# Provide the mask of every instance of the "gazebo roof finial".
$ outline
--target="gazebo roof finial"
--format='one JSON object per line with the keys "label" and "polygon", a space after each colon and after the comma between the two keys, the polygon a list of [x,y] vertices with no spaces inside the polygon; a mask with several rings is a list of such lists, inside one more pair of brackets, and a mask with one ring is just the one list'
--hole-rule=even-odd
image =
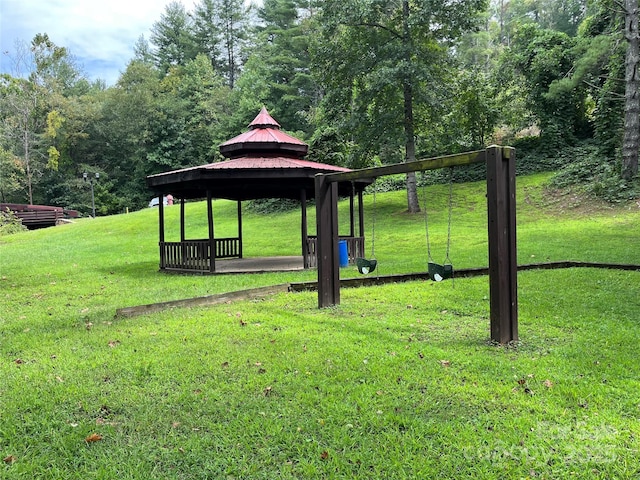
{"label": "gazebo roof finial", "polygon": [[263,106],[260,112],[255,118],[249,125],[249,129],[262,128],[271,128],[280,129],[281,125],[269,114],[265,106]]}

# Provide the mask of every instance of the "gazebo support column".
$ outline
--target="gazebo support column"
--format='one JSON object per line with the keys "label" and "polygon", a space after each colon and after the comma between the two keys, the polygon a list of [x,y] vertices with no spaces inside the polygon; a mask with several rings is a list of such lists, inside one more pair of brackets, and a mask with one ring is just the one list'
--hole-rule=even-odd
{"label": "gazebo support column", "polygon": [[242,230],[243,232],[242,223],[242,201],[238,200],[237,204],[238,234],[238,257],[243,259],[243,239]]}
{"label": "gazebo support column", "polygon": [[350,209],[349,208],[350,213],[350,232],[349,234],[351,238],[355,237],[355,218],[354,197],[353,185],[352,183],[352,187],[349,200],[351,201],[349,203]]}
{"label": "gazebo support column", "polygon": [[185,242],[186,238],[185,227],[185,199],[181,197],[180,204],[180,240],[181,242]]}
{"label": "gazebo support column", "polygon": [[181,254],[180,258],[183,266],[187,261],[188,248],[185,242],[186,240],[185,217],[185,202],[184,198],[181,198],[180,207],[180,234]]}
{"label": "gazebo support column", "polygon": [[162,192],[159,197],[160,200],[158,205],[159,209],[159,237],[160,259],[160,270],[165,269],[166,265],[165,250],[165,224],[163,202],[164,195]]}
{"label": "gazebo support column", "polygon": [[303,268],[305,269],[309,268],[309,263],[308,232],[307,203],[306,190],[302,188],[300,192],[301,214],[301,236],[303,263]]}
{"label": "gazebo support column", "polygon": [[215,270],[216,250],[215,246],[214,227],[213,205],[212,194],[211,190],[207,190],[207,211],[208,221],[209,243],[209,272],[214,274]]}
{"label": "gazebo support column", "polygon": [[363,191],[359,189],[358,194],[358,206],[359,228],[359,236],[363,238],[364,240],[364,216],[363,195]]}

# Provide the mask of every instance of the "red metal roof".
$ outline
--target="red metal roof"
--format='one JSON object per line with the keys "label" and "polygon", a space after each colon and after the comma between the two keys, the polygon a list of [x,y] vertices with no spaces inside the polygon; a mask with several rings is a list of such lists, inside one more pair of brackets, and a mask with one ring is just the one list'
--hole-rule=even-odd
{"label": "red metal roof", "polygon": [[255,157],[244,157],[211,164],[204,166],[205,169],[295,169],[308,168],[320,171],[327,171],[344,172],[351,171],[347,168],[287,157],[280,156],[278,157]]}
{"label": "red metal roof", "polygon": [[195,170],[236,170],[289,169],[311,169],[319,172],[323,171],[328,172],[345,172],[351,170],[347,168],[305,160],[281,156],[270,157],[264,156],[252,156],[250,157],[244,157],[203,165],[181,169],[149,176],[149,178],[167,176]]}
{"label": "red metal roof", "polygon": [[[315,190],[315,174],[322,173],[347,172],[351,169],[305,160],[309,145],[279,130],[280,126],[263,108],[250,125],[250,130],[222,144],[219,149],[228,160],[147,176],[147,185],[158,193],[170,192],[178,198],[203,198],[209,191],[216,198],[225,198],[233,200],[249,200],[259,198],[284,198],[299,199],[303,190],[308,198],[313,197]],[[348,195],[353,192],[354,182],[339,182],[338,187],[341,195]],[[355,185],[359,192],[372,181],[356,181]]]}
{"label": "red metal roof", "polygon": [[296,158],[300,158],[306,155],[308,151],[308,145],[300,140],[279,130],[281,126],[272,118],[264,107],[249,125],[249,130],[221,144],[219,148],[221,153],[226,157],[230,157],[234,158],[258,151],[265,153],[274,152],[287,153]]}

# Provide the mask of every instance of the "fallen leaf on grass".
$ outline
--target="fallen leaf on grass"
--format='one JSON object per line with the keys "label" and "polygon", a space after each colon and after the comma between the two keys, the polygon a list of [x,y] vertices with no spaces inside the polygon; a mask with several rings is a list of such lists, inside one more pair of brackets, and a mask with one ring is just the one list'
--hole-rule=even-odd
{"label": "fallen leaf on grass", "polygon": [[3,461],[8,464],[12,464],[18,459],[13,455],[9,455],[5,457],[4,457]]}
{"label": "fallen leaf on grass", "polygon": [[23,359],[18,358],[14,360],[14,363],[18,365],[20,365],[25,363]]}
{"label": "fallen leaf on grass", "polygon": [[445,367],[449,367],[451,364],[452,363],[448,360],[441,360],[439,361],[441,365],[441,366]]}
{"label": "fallen leaf on grass", "polygon": [[270,395],[272,392],[272,388],[273,387],[269,386],[264,389],[263,393],[265,397]]}
{"label": "fallen leaf on grass", "polygon": [[113,341],[109,341],[108,345],[110,348],[114,348],[120,344],[120,341],[118,340],[111,340]]}
{"label": "fallen leaf on grass", "polygon": [[329,455],[328,451],[323,451],[320,456],[322,460],[327,460],[329,457]]}
{"label": "fallen leaf on grass", "polygon": [[547,388],[552,388],[553,384],[549,379],[546,379],[543,383],[543,385]]}
{"label": "fallen leaf on grass", "polygon": [[100,434],[94,433],[85,438],[85,442],[90,443],[101,441],[103,438]]}

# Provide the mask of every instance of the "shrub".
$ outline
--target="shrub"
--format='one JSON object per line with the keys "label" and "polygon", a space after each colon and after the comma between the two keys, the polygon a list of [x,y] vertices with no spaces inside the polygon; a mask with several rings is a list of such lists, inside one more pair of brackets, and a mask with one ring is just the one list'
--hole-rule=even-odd
{"label": "shrub", "polygon": [[253,200],[248,203],[248,209],[256,213],[265,214],[282,213],[298,209],[300,208],[300,200],[284,199],[268,198],[270,199],[259,199]]}
{"label": "shrub", "polygon": [[587,194],[604,200],[611,203],[623,203],[638,197],[640,193],[637,182],[623,180],[620,175],[620,165],[618,161],[608,159],[599,154],[599,148],[594,145],[586,145],[580,148],[572,149],[573,159],[562,167],[550,180],[550,186],[556,188],[578,187]]}
{"label": "shrub", "polygon": [[22,220],[15,215],[8,207],[5,211],[0,211],[0,236],[12,234],[27,230],[26,226],[22,225]]}

